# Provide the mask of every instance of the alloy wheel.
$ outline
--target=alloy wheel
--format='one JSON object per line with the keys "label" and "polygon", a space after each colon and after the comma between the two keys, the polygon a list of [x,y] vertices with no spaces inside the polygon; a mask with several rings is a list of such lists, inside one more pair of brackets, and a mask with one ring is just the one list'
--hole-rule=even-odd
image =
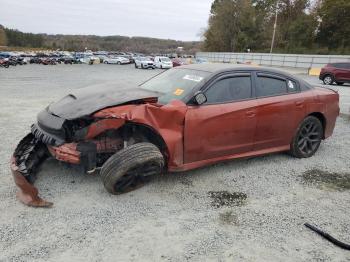
{"label": "alloy wheel", "polygon": [[318,147],[321,142],[322,131],[322,127],[321,127],[314,122],[309,122],[303,126],[298,138],[297,143],[297,145],[300,151],[306,154],[309,154],[317,150]]}
{"label": "alloy wheel", "polygon": [[324,78],[324,82],[326,85],[330,85],[333,81],[331,76],[327,76]]}

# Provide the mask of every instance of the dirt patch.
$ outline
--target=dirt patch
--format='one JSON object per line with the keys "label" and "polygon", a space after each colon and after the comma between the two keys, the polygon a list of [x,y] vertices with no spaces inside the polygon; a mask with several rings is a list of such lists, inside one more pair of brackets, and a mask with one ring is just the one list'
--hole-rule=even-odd
{"label": "dirt patch", "polygon": [[224,211],[226,212],[219,213],[219,220],[221,224],[226,225],[239,225],[239,223],[237,215],[232,212],[234,211]]}
{"label": "dirt patch", "polygon": [[309,185],[315,185],[322,189],[330,189],[340,191],[350,190],[350,173],[337,173],[335,172],[333,173],[317,169],[313,169],[307,171],[302,175],[303,183]]}
{"label": "dirt patch", "polygon": [[231,207],[236,206],[242,206],[246,204],[247,200],[247,195],[243,193],[239,192],[233,192],[231,193],[227,191],[209,191],[208,194],[211,199],[212,200],[211,205],[216,208],[219,208],[223,206],[227,206]]}
{"label": "dirt patch", "polygon": [[193,182],[189,179],[185,177],[183,177],[180,181],[180,183],[184,185],[189,187],[193,187]]}

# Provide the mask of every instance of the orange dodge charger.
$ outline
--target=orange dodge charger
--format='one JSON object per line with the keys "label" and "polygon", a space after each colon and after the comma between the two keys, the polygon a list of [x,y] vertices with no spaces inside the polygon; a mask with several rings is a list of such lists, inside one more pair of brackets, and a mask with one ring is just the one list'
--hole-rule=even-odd
{"label": "orange dodge charger", "polygon": [[230,159],[260,155],[275,152],[289,151],[292,156],[300,158],[311,157],[318,149],[322,140],[331,136],[339,113],[339,94],[331,89],[313,87],[301,79],[280,71],[268,68],[238,65],[218,64],[197,64],[182,66],[163,72],[138,86],[131,86],[125,82],[125,86],[93,87],[75,90],[38,114],[36,123],[32,125],[31,131],[18,145],[11,159],[11,167],[15,182],[19,189],[17,195],[23,203],[33,206],[49,206],[53,205],[38,196],[38,191],[33,184],[37,167],[48,157],[53,157],[60,161],[83,166],[87,173],[100,172],[105,188],[112,194],[119,194],[131,191],[143,185],[147,176],[158,174],[168,171],[184,171]]}

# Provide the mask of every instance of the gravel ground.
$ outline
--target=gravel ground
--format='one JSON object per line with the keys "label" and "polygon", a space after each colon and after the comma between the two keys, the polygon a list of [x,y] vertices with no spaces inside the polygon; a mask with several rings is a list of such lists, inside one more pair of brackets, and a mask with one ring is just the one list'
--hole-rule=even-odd
{"label": "gravel ground", "polygon": [[[15,199],[15,189],[9,169],[9,158],[19,140],[27,133],[38,112],[50,102],[60,98],[69,90],[100,82],[121,83],[125,81],[139,83],[160,71],[158,70],[136,70],[131,66],[95,65],[65,65],[51,66],[29,65],[0,71],[0,145],[0,261],[227,261],[350,261],[350,253],[334,246],[303,226],[305,222],[314,223],[343,241],[350,242],[349,212],[350,208],[350,163],[348,159],[350,144],[350,119],[344,115],[338,119],[334,135],[323,143],[315,156],[308,159],[296,159],[282,153],[242,160],[236,160],[180,174],[169,174],[153,178],[148,185],[136,191],[120,196],[109,195],[105,190],[99,176],[84,175],[79,169],[65,166],[49,159],[42,167],[36,183],[43,197],[56,203],[52,209],[37,209],[24,206]],[[343,86],[341,90],[342,111],[346,111],[345,103],[350,96],[350,87]],[[319,83],[318,79],[307,77],[308,82]]]}

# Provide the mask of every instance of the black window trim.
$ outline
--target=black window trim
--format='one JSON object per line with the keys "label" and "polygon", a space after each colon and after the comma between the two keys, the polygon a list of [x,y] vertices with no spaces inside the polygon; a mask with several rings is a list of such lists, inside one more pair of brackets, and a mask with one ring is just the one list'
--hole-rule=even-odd
{"label": "black window trim", "polygon": [[[282,96],[300,93],[302,92],[300,86],[299,82],[294,79],[275,73],[261,71],[257,71],[253,76],[255,79],[255,89],[256,89],[259,84],[260,86],[260,82],[258,81],[258,77],[266,77],[275,79],[282,80],[286,82],[286,90],[287,92],[282,94],[278,94],[265,96],[257,96],[255,91],[255,98],[258,99],[272,97]],[[288,79],[296,84],[297,91],[295,92],[289,92],[287,84]]]}
{"label": "black window trim", "polygon": [[238,102],[247,101],[255,99],[255,92],[253,76],[251,71],[242,71],[240,72],[226,72],[222,74],[217,75],[209,84],[202,87],[201,90],[204,93],[219,81],[224,79],[238,77],[249,77],[251,82],[251,94],[249,98],[236,100],[232,100],[223,102],[209,103],[205,103],[200,106],[204,106],[215,105],[233,103]]}

